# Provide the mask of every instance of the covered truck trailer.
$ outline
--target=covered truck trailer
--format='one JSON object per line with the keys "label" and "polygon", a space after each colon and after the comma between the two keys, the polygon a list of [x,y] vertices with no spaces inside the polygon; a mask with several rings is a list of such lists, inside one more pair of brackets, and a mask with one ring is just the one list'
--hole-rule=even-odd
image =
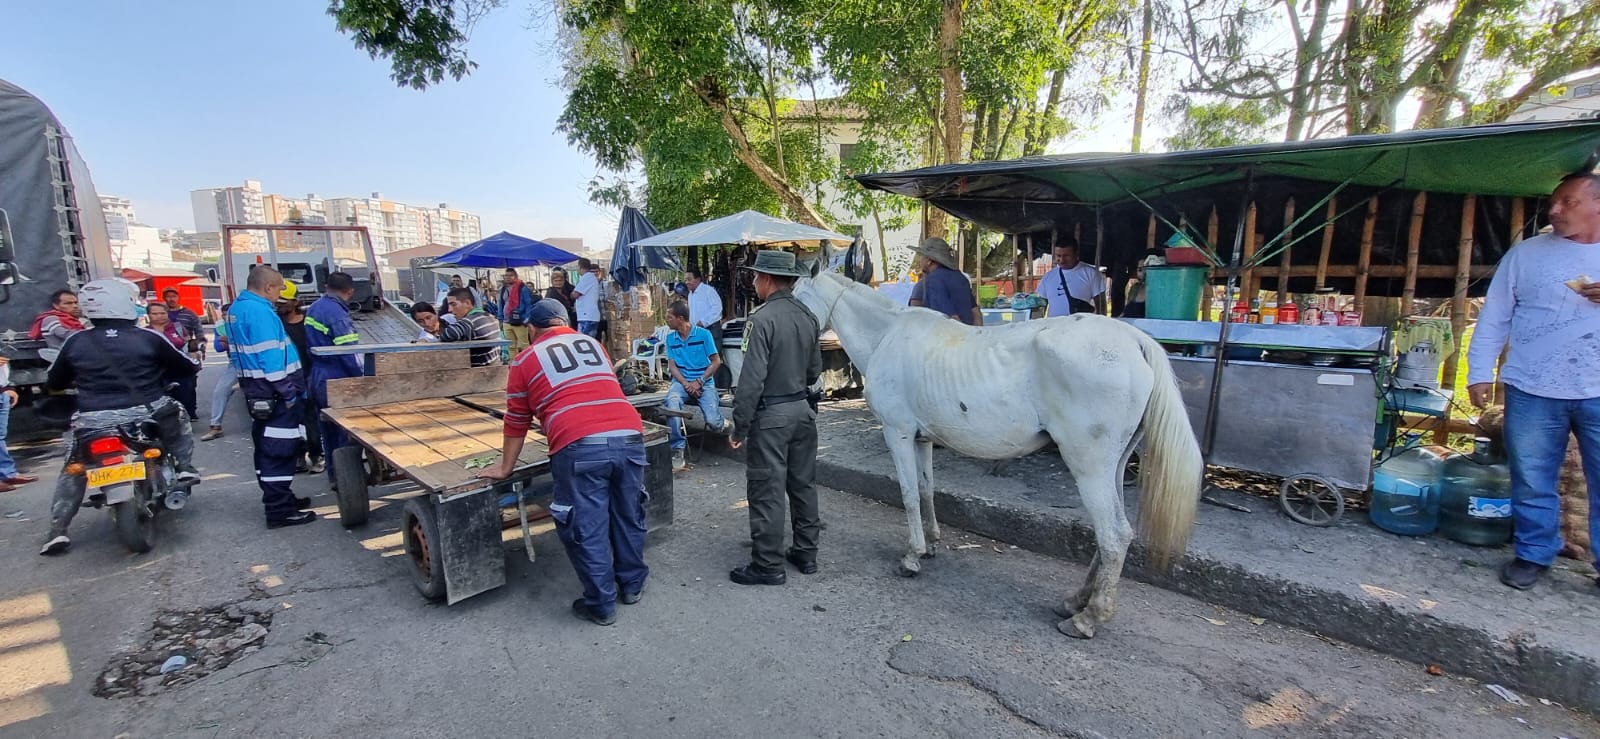
{"label": "covered truck trailer", "polygon": [[115,275],[104,216],[87,168],[64,127],[45,104],[21,88],[0,79],[0,234],[0,320],[0,353],[11,359],[11,382],[23,394],[19,409],[26,411],[41,397],[48,361],[38,353],[44,344],[27,337],[33,317],[49,307],[51,293],[61,289],[77,289],[91,280]]}

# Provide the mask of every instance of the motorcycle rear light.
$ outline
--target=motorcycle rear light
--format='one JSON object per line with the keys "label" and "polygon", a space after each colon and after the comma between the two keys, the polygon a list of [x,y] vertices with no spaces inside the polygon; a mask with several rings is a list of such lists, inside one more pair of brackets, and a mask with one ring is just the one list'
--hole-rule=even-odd
{"label": "motorcycle rear light", "polygon": [[161,450],[153,448],[147,449],[142,452],[142,456],[144,459],[151,460],[158,459],[162,454]]}
{"label": "motorcycle rear light", "polygon": [[102,437],[90,441],[88,445],[88,452],[90,457],[98,459],[107,456],[125,454],[127,450],[120,439],[115,437]]}
{"label": "motorcycle rear light", "polygon": [[82,475],[85,471],[85,466],[80,463],[74,462],[68,464],[65,469],[66,474],[71,475]]}

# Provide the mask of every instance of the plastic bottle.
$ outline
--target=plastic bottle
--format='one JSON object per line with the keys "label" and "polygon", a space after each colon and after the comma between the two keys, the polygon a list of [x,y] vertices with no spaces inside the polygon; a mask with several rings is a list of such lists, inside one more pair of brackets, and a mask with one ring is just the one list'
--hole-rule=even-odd
{"label": "plastic bottle", "polygon": [[1235,323],[1247,323],[1250,312],[1248,304],[1242,299],[1234,304],[1230,314],[1230,322]]}
{"label": "plastic bottle", "polygon": [[1259,298],[1254,298],[1250,301],[1249,310],[1246,323],[1257,324],[1261,323],[1261,302]]}
{"label": "plastic bottle", "polygon": [[1418,536],[1433,533],[1439,526],[1439,504],[1443,467],[1446,461],[1457,454],[1444,447],[1420,445],[1418,435],[1408,435],[1407,448],[1394,454],[1374,471],[1369,518],[1378,527],[1395,534]]}
{"label": "plastic bottle", "polygon": [[1503,544],[1511,539],[1513,531],[1511,484],[1508,465],[1491,455],[1489,439],[1475,438],[1473,454],[1458,456],[1447,461],[1442,469],[1443,489],[1440,498],[1440,531],[1451,539],[1471,545],[1490,546]]}
{"label": "plastic bottle", "polygon": [[1279,309],[1278,304],[1274,301],[1268,301],[1260,308],[1260,323],[1264,325],[1276,325],[1279,321]]}
{"label": "plastic bottle", "polygon": [[1298,307],[1293,299],[1289,298],[1278,308],[1277,319],[1277,323],[1282,324],[1293,325],[1298,324],[1300,320]]}

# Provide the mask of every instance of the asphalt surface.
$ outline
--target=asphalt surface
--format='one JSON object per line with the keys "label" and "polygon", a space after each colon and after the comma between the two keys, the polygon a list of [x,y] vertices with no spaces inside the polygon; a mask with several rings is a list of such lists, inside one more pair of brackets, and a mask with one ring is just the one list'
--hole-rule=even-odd
{"label": "asphalt surface", "polygon": [[[1244,736],[1600,736],[1595,719],[1523,695],[1528,707],[1508,703],[1476,682],[1443,675],[1137,583],[1124,582],[1115,619],[1091,642],[1073,641],[1055,632],[1049,606],[1081,583],[1084,568],[947,528],[939,556],[910,581],[895,575],[905,521],[899,510],[827,489],[821,573],[807,577],[792,571],[786,586],[746,588],[728,583],[725,572],[748,557],[741,465],[710,454],[676,480],[677,521],[646,552],[654,573],[642,604],[622,607],[615,627],[598,627],[573,619],[568,609],[579,588],[558,542],[549,532],[538,537],[536,565],[508,541],[508,586],[453,606],[424,603],[412,589],[397,538],[398,506],[388,501],[362,530],[347,531],[332,520],[275,532],[264,529],[241,413],[235,408],[224,440],[200,444],[196,461],[208,478],[185,511],[164,521],[157,550],[135,557],[117,547],[105,513],[86,509],[75,525],[73,552],[50,560],[35,554],[46,525],[50,479],[1,497],[0,536],[0,556],[10,565],[0,583],[0,736],[533,736]],[[203,679],[147,698],[105,699],[91,695],[94,679],[118,654],[142,649],[161,613],[232,604],[274,611],[264,648]],[[322,479],[302,477],[295,489],[332,511]],[[50,476],[58,464],[26,449],[24,466]]]}

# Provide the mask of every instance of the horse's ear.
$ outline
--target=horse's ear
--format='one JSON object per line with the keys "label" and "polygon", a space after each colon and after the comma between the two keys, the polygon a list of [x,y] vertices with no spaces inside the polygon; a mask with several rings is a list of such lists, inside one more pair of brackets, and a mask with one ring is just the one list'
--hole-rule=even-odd
{"label": "horse's ear", "polygon": [[830,256],[830,252],[827,241],[823,241],[820,252],[816,259],[811,262],[810,277],[814,279],[829,262]]}

